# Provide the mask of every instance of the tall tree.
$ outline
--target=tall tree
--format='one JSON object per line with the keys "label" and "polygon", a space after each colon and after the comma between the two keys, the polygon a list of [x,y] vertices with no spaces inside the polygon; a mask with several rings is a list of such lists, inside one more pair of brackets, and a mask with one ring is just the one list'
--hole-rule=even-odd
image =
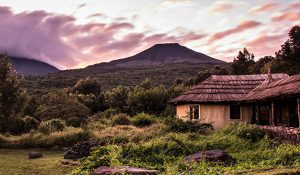
{"label": "tall tree", "polygon": [[250,67],[254,65],[255,63],[254,59],[254,55],[251,53],[245,48],[244,47],[243,51],[239,51],[238,56],[236,57],[231,65],[231,72],[232,74],[241,75],[250,74]]}
{"label": "tall tree", "polygon": [[289,32],[289,39],[282,45],[280,50],[276,53],[276,57],[277,61],[273,64],[275,68],[276,67],[280,69],[275,71],[280,72],[284,72],[290,74],[296,74],[300,73],[300,26],[293,26]]}
{"label": "tall tree", "polygon": [[19,84],[19,80],[12,66],[8,57],[4,55],[0,55],[0,131],[3,132],[8,132],[10,129],[10,121],[11,123],[13,116],[14,118],[14,112],[16,107],[21,93]]}

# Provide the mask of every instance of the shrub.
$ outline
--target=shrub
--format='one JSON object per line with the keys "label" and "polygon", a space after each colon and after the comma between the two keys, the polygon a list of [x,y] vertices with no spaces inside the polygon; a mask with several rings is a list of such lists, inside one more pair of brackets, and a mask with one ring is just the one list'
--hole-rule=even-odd
{"label": "shrub", "polygon": [[9,136],[1,135],[0,133],[0,147],[3,148],[49,148],[55,146],[67,147],[71,146],[80,141],[84,141],[89,139],[89,136],[87,132],[82,129],[78,128],[67,128],[63,131],[56,132],[52,132],[48,134],[44,134],[40,132],[32,132],[20,135],[21,136],[15,136],[7,135]]}
{"label": "shrub", "polygon": [[91,153],[91,155],[85,158],[81,159],[81,166],[71,174],[76,175],[90,174],[94,169],[99,167],[102,166],[110,166],[111,164],[111,149],[108,147],[104,147],[101,147]]}
{"label": "shrub", "polygon": [[113,117],[111,123],[112,121],[112,125],[127,125],[131,124],[129,117],[125,114],[120,114],[116,115]]}
{"label": "shrub", "polygon": [[83,122],[84,124],[85,120],[84,119],[76,117],[72,117],[72,118],[67,119],[65,122],[67,126],[76,127],[80,127]]}
{"label": "shrub", "polygon": [[38,131],[44,134],[50,134],[51,132],[62,131],[65,129],[65,124],[62,120],[58,119],[51,119],[53,120],[46,121],[41,123],[39,127],[38,126]]}
{"label": "shrub", "polygon": [[213,128],[211,124],[205,123],[194,122],[189,120],[188,121],[184,121],[180,119],[176,118],[172,118],[167,120],[166,119],[166,123],[169,127],[169,130],[175,132],[193,132],[206,133],[212,130],[213,130]]}
{"label": "shrub", "polygon": [[26,132],[26,123],[22,118],[16,117],[12,119],[10,124],[9,133],[13,134],[14,135],[18,135]]}
{"label": "shrub", "polygon": [[138,114],[132,118],[132,122],[134,126],[140,127],[144,127],[149,126],[155,122],[155,118],[151,115],[149,115],[144,113],[140,113]]}
{"label": "shrub", "polygon": [[225,128],[222,130],[226,133],[233,134],[237,136],[239,138],[248,140],[251,142],[256,142],[260,140],[266,136],[267,135],[266,131],[263,130],[256,127],[257,126],[242,124],[232,124],[230,125],[229,125]]}
{"label": "shrub", "polygon": [[25,122],[25,128],[26,132],[28,132],[32,130],[36,130],[37,129],[39,125],[39,121],[33,117],[29,116],[25,116],[23,119]]}

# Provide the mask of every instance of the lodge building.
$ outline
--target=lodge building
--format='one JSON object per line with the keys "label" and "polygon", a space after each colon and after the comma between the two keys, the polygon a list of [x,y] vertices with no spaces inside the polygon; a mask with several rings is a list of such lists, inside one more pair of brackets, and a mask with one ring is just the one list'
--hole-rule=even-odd
{"label": "lodge building", "polygon": [[269,125],[293,127],[299,127],[300,109],[300,74],[292,76],[288,76],[287,74],[261,74],[257,75],[213,75],[209,78],[198,85],[191,88],[179,96],[168,102],[176,106],[176,112],[178,117],[184,120],[192,120],[206,123],[210,123],[216,128],[221,128],[231,122],[242,122],[261,125]]}

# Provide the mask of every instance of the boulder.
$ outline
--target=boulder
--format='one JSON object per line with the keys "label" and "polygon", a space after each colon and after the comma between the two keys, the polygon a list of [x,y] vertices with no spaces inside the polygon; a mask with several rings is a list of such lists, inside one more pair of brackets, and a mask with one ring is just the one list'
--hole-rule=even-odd
{"label": "boulder", "polygon": [[209,151],[205,151],[199,152],[195,154],[187,156],[184,158],[184,162],[189,162],[193,161],[197,162],[206,161],[220,163],[227,166],[236,164],[236,160],[226,152],[221,150],[207,150]]}
{"label": "boulder", "polygon": [[29,152],[28,155],[28,159],[34,159],[43,157],[43,154],[39,152]]}
{"label": "boulder", "polygon": [[91,175],[122,175],[126,174],[135,175],[157,175],[157,171],[155,170],[149,170],[141,168],[132,167],[126,166],[110,167],[102,166],[95,170]]}
{"label": "boulder", "polygon": [[78,142],[65,153],[64,158],[65,159],[70,159],[74,160],[85,157],[89,155],[91,151],[92,145],[90,141],[81,141],[83,142]]}

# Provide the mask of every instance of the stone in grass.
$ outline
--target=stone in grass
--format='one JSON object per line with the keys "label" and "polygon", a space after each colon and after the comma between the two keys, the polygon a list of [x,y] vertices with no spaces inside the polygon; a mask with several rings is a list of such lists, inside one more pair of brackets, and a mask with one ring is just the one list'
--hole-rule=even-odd
{"label": "stone in grass", "polygon": [[102,166],[95,170],[91,175],[122,175],[126,174],[135,175],[157,175],[157,171],[155,170],[148,170],[143,168],[139,168],[126,166],[120,166],[112,167]]}
{"label": "stone in grass", "polygon": [[72,159],[74,160],[82,158],[88,156],[90,154],[91,150],[93,144],[89,141],[80,141],[82,142],[77,142],[74,146],[65,153],[64,158],[65,159]]}
{"label": "stone in grass", "polygon": [[43,157],[43,154],[39,152],[29,152],[28,155],[28,159],[35,159]]}
{"label": "stone in grass", "polygon": [[220,163],[226,166],[234,165],[236,164],[236,160],[230,155],[226,152],[221,150],[207,150],[209,151],[205,151],[199,152],[195,154],[187,156],[184,158],[184,162],[190,162],[194,161],[197,162],[206,161],[211,162]]}

